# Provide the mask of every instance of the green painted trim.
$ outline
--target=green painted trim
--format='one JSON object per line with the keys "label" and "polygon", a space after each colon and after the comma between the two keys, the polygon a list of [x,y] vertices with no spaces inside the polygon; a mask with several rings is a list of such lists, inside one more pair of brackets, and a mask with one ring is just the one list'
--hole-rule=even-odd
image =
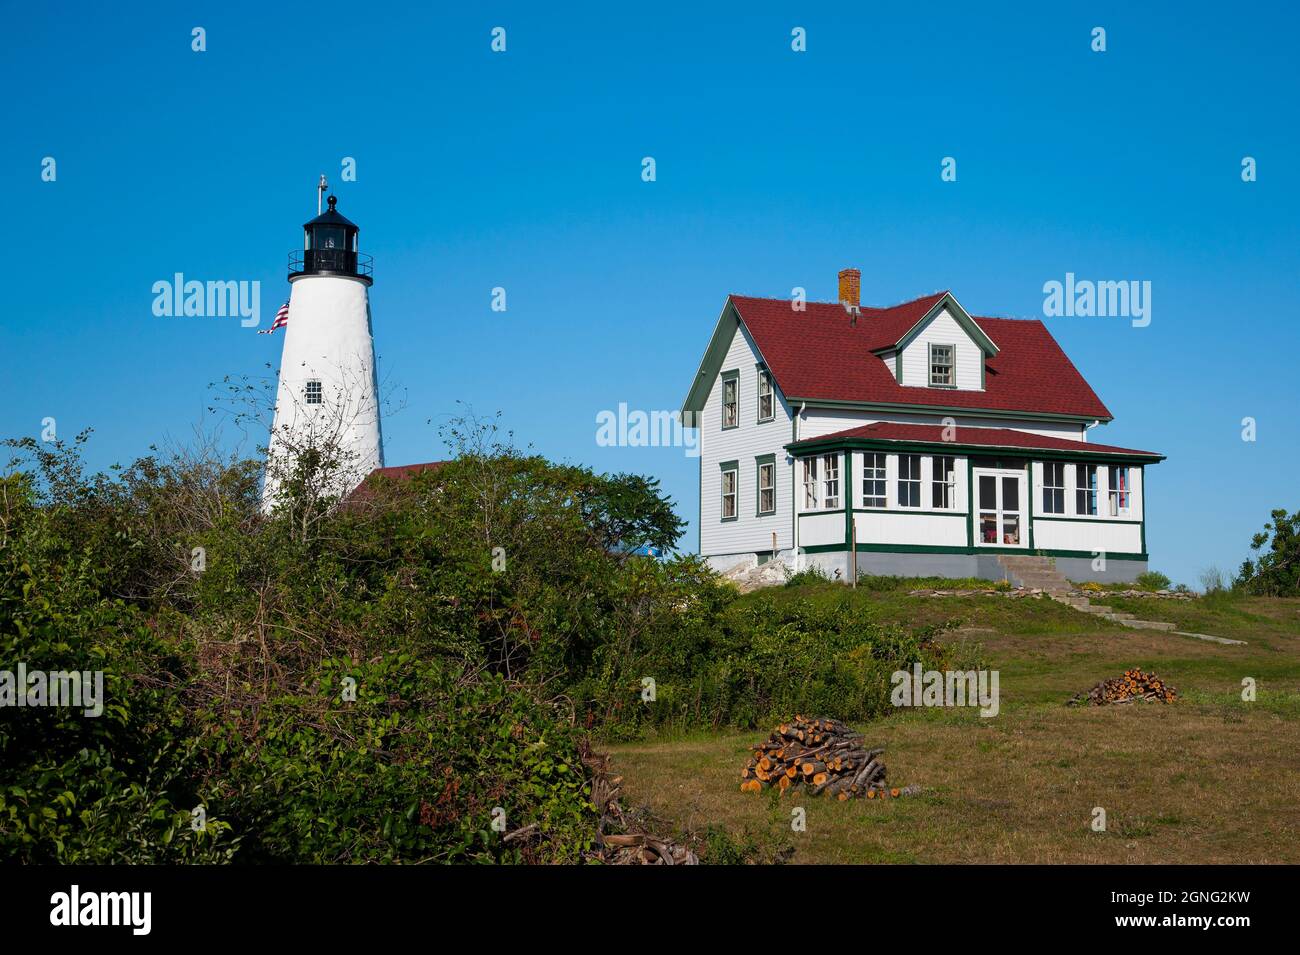
{"label": "green painted trim", "polygon": [[1038,515],[1035,519],[1046,521],[1059,521],[1124,525],[1138,525],[1139,521],[1131,519],[1096,517],[1063,516],[1047,513]]}
{"label": "green painted trim", "polygon": [[895,352],[894,358],[895,362],[895,374],[896,380],[900,385],[902,382],[902,374],[903,370],[902,361],[902,354],[901,350]]}
{"label": "green painted trim", "polygon": [[1033,551],[1034,543],[1033,527],[1034,523],[1033,504],[1034,493],[1032,460],[1026,462],[1026,487],[1028,522],[1028,531],[1027,535],[1029,548]]}
{"label": "green painted trim", "polygon": [[740,327],[741,319],[729,296],[725,303],[689,391],[683,402],[680,414],[685,427],[699,427],[700,417],[715,379],[729,350],[736,331]]}
{"label": "green painted trim", "polygon": [[841,475],[842,473],[841,496],[843,501],[845,517],[845,539],[846,545],[853,540],[851,527],[853,519],[853,503],[854,497],[851,477],[852,473],[851,463],[852,457],[852,451],[846,451],[841,456]]}
{"label": "green painted trim", "polygon": [[838,507],[834,509],[828,509],[813,511],[801,511],[797,513],[798,518],[823,516],[840,514],[842,509]]}
{"label": "green painted trim", "polygon": [[905,349],[946,306],[957,322],[967,333],[982,352],[990,357],[995,357],[999,351],[998,347],[956,300],[948,291],[927,313],[904,334],[896,344],[899,350]]}
{"label": "green painted trim", "polygon": [[987,455],[991,452],[1011,453],[1014,457],[1046,460],[1084,461],[1097,464],[1106,463],[1151,464],[1166,459],[1163,455],[1152,457],[1125,455],[1112,452],[1088,451],[1069,451],[986,445],[972,445],[959,442],[941,442],[923,443],[882,439],[852,438],[818,438],[790,443],[784,449],[795,455],[819,454],[838,449],[885,449],[896,453],[952,455],[957,452]]}
{"label": "green painted trim", "polygon": [[[743,403],[741,393],[738,369],[720,372],[719,379],[723,389],[720,395],[720,419],[722,431],[733,430],[740,428],[741,412]],[[725,390],[725,386],[728,381],[735,381],[736,424],[729,426],[725,425]]]}
{"label": "green painted trim", "polygon": [[1146,527],[1145,488],[1145,472],[1143,468],[1140,473],[1141,488],[1140,495],[1141,514],[1140,523],[1141,545],[1143,552],[1147,552]]}
{"label": "green painted trim", "polygon": [[956,407],[943,405],[925,405],[917,403],[843,401],[797,396],[790,396],[786,399],[792,404],[804,403],[813,408],[847,410],[886,411],[911,411],[940,412],[955,415],[976,416],[1027,420],[1086,424],[1094,421],[1109,422],[1113,417],[1100,417],[1093,415],[1077,415],[1019,410]]}
{"label": "green painted trim", "polygon": [[[755,457],[756,498],[755,502],[756,508],[755,517],[773,516],[776,512],[777,487],[774,454],[766,454]],[[770,511],[763,511],[761,507],[761,468],[765,465],[772,465],[772,480],[773,506]]]}
{"label": "green painted trim", "polygon": [[942,510],[911,508],[867,508],[854,508],[854,513],[880,513],[914,515],[926,515],[956,517],[967,517],[967,512],[952,510]]}
{"label": "green painted trim", "polygon": [[966,459],[968,464],[967,487],[967,501],[968,505],[967,512],[967,528],[968,548],[974,548],[974,519],[975,511],[974,502],[975,490],[973,482],[973,463],[969,455]]}
{"label": "green painted trim", "polygon": [[739,460],[728,460],[730,461],[719,462],[720,474],[732,471],[736,474],[736,486],[735,490],[736,500],[736,514],[732,517],[728,517],[722,516],[722,497],[721,484],[719,485],[720,523],[736,522],[739,518]]}
{"label": "green painted trim", "polygon": [[986,357],[981,356],[979,367],[980,373],[980,390],[982,391],[986,390]]}
{"label": "green painted trim", "polygon": [[[1095,551],[1085,551],[1018,548],[1008,547],[948,547],[935,545],[871,544],[858,543],[857,552],[892,553],[942,553],[967,556],[986,554],[1000,554],[1065,557],[1092,559],[1097,555]],[[806,553],[823,553],[843,551],[845,544],[814,545],[803,548]],[[1107,552],[1107,559],[1134,560],[1148,561],[1149,556],[1146,552],[1135,554]]]}

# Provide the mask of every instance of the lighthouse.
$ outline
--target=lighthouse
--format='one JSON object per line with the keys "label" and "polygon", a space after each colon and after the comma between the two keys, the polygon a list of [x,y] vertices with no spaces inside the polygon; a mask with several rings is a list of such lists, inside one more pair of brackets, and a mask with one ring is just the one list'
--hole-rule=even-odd
{"label": "lighthouse", "polygon": [[305,224],[303,250],[290,253],[288,278],[291,288],[262,496],[263,511],[274,509],[284,482],[292,479],[305,455],[322,464],[318,478],[326,495],[345,496],[376,468],[384,466],[369,293],[373,280],[372,258],[358,250],[359,227],[338,212],[336,197],[329,195],[327,211],[320,212],[318,192],[318,216]]}

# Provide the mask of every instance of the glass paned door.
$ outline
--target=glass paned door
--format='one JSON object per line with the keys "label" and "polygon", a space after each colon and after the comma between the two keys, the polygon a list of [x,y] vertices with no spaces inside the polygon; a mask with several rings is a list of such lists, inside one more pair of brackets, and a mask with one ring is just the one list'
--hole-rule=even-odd
{"label": "glass paned door", "polygon": [[977,524],[976,543],[982,546],[1022,547],[1027,545],[1024,510],[1024,473],[1019,471],[977,471],[975,472],[977,495]]}

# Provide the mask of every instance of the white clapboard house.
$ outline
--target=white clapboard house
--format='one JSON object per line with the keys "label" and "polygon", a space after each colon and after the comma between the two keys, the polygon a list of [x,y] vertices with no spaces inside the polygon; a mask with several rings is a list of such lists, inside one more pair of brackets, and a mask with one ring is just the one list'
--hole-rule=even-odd
{"label": "white clapboard house", "polygon": [[949,291],[886,308],[860,307],[858,270],[840,272],[840,302],[825,303],[729,296],[682,408],[683,425],[700,428],[700,552],[718,570],[779,559],[800,568],[815,564],[833,575],[875,574],[1003,579],[1027,557],[1051,558],[1057,570],[1072,580],[1129,581],[1147,568],[1145,470],[1163,455],[1089,441],[1090,429],[1113,417],[1039,320],[971,317]]}

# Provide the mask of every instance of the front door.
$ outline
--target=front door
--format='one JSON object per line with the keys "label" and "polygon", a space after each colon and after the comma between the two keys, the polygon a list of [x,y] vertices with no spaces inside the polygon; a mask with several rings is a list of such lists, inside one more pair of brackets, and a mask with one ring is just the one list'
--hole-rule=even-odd
{"label": "front door", "polygon": [[978,546],[1001,547],[1027,547],[1027,517],[1024,510],[1027,497],[1025,491],[1025,472],[1017,470],[974,469],[976,494],[975,527],[975,541]]}

